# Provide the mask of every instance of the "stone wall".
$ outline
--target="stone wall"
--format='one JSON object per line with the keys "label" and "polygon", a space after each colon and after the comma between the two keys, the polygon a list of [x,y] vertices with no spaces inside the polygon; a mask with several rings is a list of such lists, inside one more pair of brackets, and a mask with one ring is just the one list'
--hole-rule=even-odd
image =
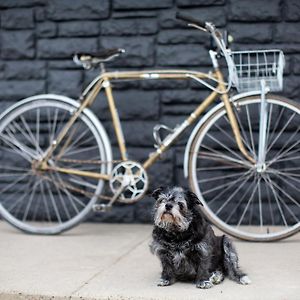
{"label": "stone wall", "polygon": [[[102,48],[119,47],[126,49],[126,53],[113,62],[107,65],[107,69],[134,69],[175,67],[207,70],[210,65],[208,54],[209,40],[205,34],[189,28],[175,19],[175,12],[179,10],[200,19],[213,22],[222,29],[228,29],[234,38],[233,49],[279,48],[286,52],[285,84],[284,95],[297,100],[300,90],[300,2],[296,0],[271,0],[267,1],[253,0],[71,0],[0,0],[0,103],[1,111],[21,98],[41,93],[57,93],[76,98],[87,84],[98,74],[98,70],[84,71],[72,62],[72,53],[79,51],[96,51]],[[127,82],[115,85],[115,96],[124,128],[129,154],[137,160],[145,160],[153,144],[152,130],[155,124],[162,123],[172,127],[183,120],[188,113],[192,111],[207,93],[201,86],[185,81],[151,81],[147,82]],[[150,170],[151,187],[162,185],[187,185],[182,169],[184,147],[188,137],[188,133],[169,152],[163,155],[163,159]],[[99,217],[98,220],[134,222],[145,222],[150,220],[151,199],[147,197],[142,201],[132,206],[118,206],[111,212]],[[116,143],[109,120],[107,108],[103,100],[94,105],[94,111],[104,123],[116,149]]]}

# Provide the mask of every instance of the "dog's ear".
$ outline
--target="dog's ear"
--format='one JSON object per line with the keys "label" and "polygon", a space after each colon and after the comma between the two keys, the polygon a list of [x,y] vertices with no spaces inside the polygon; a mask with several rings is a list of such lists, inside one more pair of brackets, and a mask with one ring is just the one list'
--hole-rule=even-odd
{"label": "dog's ear", "polygon": [[185,193],[188,201],[194,206],[195,205],[199,205],[203,206],[203,204],[197,196],[196,194],[190,191],[186,191]]}
{"label": "dog's ear", "polygon": [[152,192],[151,196],[156,200],[158,199],[159,194],[163,191],[163,187],[160,187],[156,189]]}

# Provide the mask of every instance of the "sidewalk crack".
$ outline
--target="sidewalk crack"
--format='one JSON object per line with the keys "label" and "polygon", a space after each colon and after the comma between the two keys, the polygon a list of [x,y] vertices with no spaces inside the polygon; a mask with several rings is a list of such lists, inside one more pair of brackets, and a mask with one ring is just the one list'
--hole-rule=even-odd
{"label": "sidewalk crack", "polygon": [[96,273],[88,279],[81,285],[72,292],[70,297],[72,297],[88,284],[90,282],[99,275],[104,272],[108,269],[115,265],[119,262],[131,252],[137,248],[150,238],[150,235],[148,236],[134,245],[127,251],[117,258],[113,263],[108,266],[104,268],[100,271]]}

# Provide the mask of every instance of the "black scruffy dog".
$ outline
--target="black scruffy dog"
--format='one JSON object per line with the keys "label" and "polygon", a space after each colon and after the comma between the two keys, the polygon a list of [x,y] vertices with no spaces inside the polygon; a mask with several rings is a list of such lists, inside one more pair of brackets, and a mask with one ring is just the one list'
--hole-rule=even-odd
{"label": "black scruffy dog", "polygon": [[156,199],[154,215],[154,227],[152,235],[153,239],[150,245],[151,252],[159,257],[162,267],[162,273],[158,286],[167,286],[172,284],[177,280],[191,280],[195,281],[198,288],[210,288],[215,284],[219,284],[224,279],[224,275],[241,284],[249,284],[250,280],[247,275],[240,270],[238,264],[238,257],[237,253],[228,237],[224,235],[219,237],[215,236],[211,226],[207,222],[202,214],[200,207],[202,204],[195,194],[189,191],[185,191],[179,187],[166,189],[160,188],[154,191],[152,195]]}

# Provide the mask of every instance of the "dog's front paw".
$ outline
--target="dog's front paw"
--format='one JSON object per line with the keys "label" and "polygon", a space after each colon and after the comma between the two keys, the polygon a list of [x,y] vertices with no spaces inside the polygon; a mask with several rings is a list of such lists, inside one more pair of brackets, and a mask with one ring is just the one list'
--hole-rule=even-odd
{"label": "dog's front paw", "polygon": [[207,280],[203,280],[198,282],[197,282],[196,286],[197,288],[206,289],[213,287],[213,283],[211,281]]}
{"label": "dog's front paw", "polygon": [[219,271],[214,271],[216,272],[213,272],[210,278],[210,280],[213,284],[217,284],[221,283],[224,279],[224,277],[223,273]]}
{"label": "dog's front paw", "polygon": [[161,278],[158,283],[157,286],[168,286],[172,284],[171,280]]}

